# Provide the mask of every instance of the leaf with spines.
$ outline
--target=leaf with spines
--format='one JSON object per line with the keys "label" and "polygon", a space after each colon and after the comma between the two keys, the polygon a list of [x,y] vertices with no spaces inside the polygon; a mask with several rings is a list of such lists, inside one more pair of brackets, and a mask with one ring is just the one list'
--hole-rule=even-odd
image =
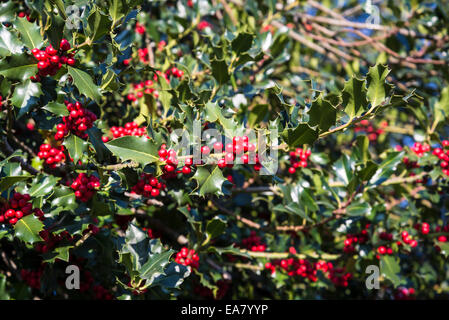
{"label": "leaf with spines", "polygon": [[33,214],[28,215],[22,218],[14,225],[15,235],[17,238],[27,243],[34,244],[32,243],[38,242],[44,240],[39,236],[39,232],[43,230],[44,224]]}
{"label": "leaf with spines", "polygon": [[392,86],[385,81],[390,71],[387,67],[379,64],[369,68],[367,76],[367,83],[368,81],[367,90],[367,95],[368,99],[371,103],[372,107],[376,107],[382,104],[386,99],[392,90]]}
{"label": "leaf with spines", "polygon": [[222,188],[223,183],[227,180],[223,175],[221,170],[217,165],[211,173],[205,166],[201,166],[196,169],[195,175],[191,178],[197,181],[197,187],[195,190],[200,196],[204,196],[207,194],[212,194],[223,195]]}
{"label": "leaf with spines", "polygon": [[0,56],[4,57],[13,54],[20,54],[22,51],[23,46],[16,34],[9,30],[4,26],[0,24]]}
{"label": "leaf with spines", "polygon": [[112,140],[104,145],[115,155],[119,157],[122,161],[131,160],[139,163],[144,165],[158,161],[159,159],[157,146],[151,141],[145,137],[125,136]]}
{"label": "leaf with spines", "polygon": [[32,187],[30,188],[29,193],[31,197],[37,197],[48,196],[52,194],[57,183],[60,178],[57,178],[51,175],[46,176],[42,175],[38,175],[37,177],[33,179],[32,183]]}
{"label": "leaf with spines", "polygon": [[15,87],[13,95],[11,101],[14,106],[20,109],[18,115],[19,117],[26,113],[33,107],[37,105],[39,98],[43,93],[41,90],[41,83],[35,83],[28,79],[24,82],[20,84]]}
{"label": "leaf with spines", "polygon": [[89,74],[79,69],[68,66],[68,74],[72,77],[74,84],[78,89],[79,92],[87,97],[92,99],[99,103],[100,103],[102,97],[100,89],[93,81]]}
{"label": "leaf with spines", "polygon": [[1,75],[11,80],[15,80],[22,81],[28,80],[32,76],[34,76],[37,72],[37,60],[25,53],[20,54],[14,54],[0,61],[0,75]]}
{"label": "leaf with spines", "polygon": [[312,127],[318,126],[322,131],[327,131],[330,127],[334,125],[336,121],[336,109],[330,102],[326,100],[320,95],[318,98],[312,101],[312,105],[308,113],[309,115],[309,120],[308,124]]}
{"label": "leaf with spines", "polygon": [[342,104],[345,112],[351,119],[363,113],[368,107],[366,83],[364,79],[359,79],[353,76],[352,78],[345,82],[344,88],[342,92]]}
{"label": "leaf with spines", "polygon": [[310,145],[314,143],[318,138],[318,130],[312,128],[306,123],[301,123],[295,128],[289,128],[284,130],[282,134],[286,143],[291,147],[297,147],[306,144]]}
{"label": "leaf with spines", "polygon": [[386,277],[388,279],[393,283],[394,287],[397,287],[406,281],[400,277],[400,272],[401,270],[397,258],[393,256],[383,255],[382,254],[380,261],[380,268],[382,275]]}
{"label": "leaf with spines", "polygon": [[44,42],[42,35],[41,35],[39,26],[37,24],[29,22],[27,19],[17,17],[14,23],[15,27],[19,31],[22,40],[25,44],[30,50],[36,48],[41,49]]}
{"label": "leaf with spines", "polygon": [[63,144],[66,148],[67,149],[70,156],[73,160],[74,163],[78,163],[79,160],[87,150],[88,148],[88,143],[79,137],[73,134],[70,134],[66,139],[65,137]]}

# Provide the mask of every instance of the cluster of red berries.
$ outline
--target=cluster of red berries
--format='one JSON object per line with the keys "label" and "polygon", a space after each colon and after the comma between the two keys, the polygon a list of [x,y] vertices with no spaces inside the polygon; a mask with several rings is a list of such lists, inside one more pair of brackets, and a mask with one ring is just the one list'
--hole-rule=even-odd
{"label": "cluster of red berries", "polygon": [[44,243],[37,243],[35,246],[35,250],[38,252],[43,254],[48,252],[52,250],[53,248],[57,247],[59,243],[65,240],[71,243],[74,239],[70,234],[69,232],[65,230],[58,234],[51,233],[47,230],[42,230],[39,234],[42,239],[43,239]]}
{"label": "cluster of red berries", "polygon": [[429,223],[425,222],[421,222],[423,223],[419,223],[415,224],[414,228],[420,232],[424,235],[428,234],[430,231],[430,227]]}
{"label": "cluster of red berries", "polygon": [[[176,176],[176,170],[179,163],[176,151],[172,149],[167,150],[167,146],[164,144],[162,144],[158,152],[159,157],[159,161],[166,163],[163,169],[164,173],[164,178],[172,178]],[[192,170],[191,168],[193,164],[193,157],[188,157],[184,159],[184,165],[180,171],[185,175],[189,175]]]}
{"label": "cluster of red berries", "polygon": [[445,175],[449,176],[449,140],[443,140],[442,143],[443,148],[436,148],[433,150],[433,154],[437,156],[439,158],[440,162],[439,164],[442,169],[442,171]]}
{"label": "cluster of red berries", "polygon": [[[139,127],[137,123],[133,122],[127,122],[124,127],[120,127],[116,126],[111,127],[110,131],[114,139],[125,136],[144,136],[149,139],[150,138],[147,134],[146,128],[144,127]],[[106,136],[102,138],[103,142],[107,142],[109,140]]]}
{"label": "cluster of red berries", "polygon": [[[433,151],[429,144],[422,144],[418,142],[413,143],[415,144],[410,149],[415,155],[420,158],[424,156],[424,155],[432,150],[432,154],[440,160],[439,164],[442,169],[442,171],[445,175],[449,176],[449,140],[442,140],[442,148],[440,147],[434,148]],[[417,161],[410,161],[409,157],[404,157],[403,162],[407,167],[412,169],[420,167]],[[400,151],[404,148],[398,145],[395,148],[396,151]],[[426,179],[415,180],[418,183],[422,183],[426,181]],[[410,173],[411,176],[415,175],[414,173]]]}
{"label": "cluster of red berries", "polygon": [[146,48],[140,48],[138,49],[138,53],[140,61],[144,63],[148,63],[149,61],[148,52],[148,48],[144,47]]}
{"label": "cluster of red berries", "polygon": [[[418,244],[417,240],[412,239],[408,232],[406,231],[402,231],[401,234],[402,241],[406,244],[410,245],[410,247],[415,248]],[[402,245],[402,244],[399,240],[397,243],[398,245]]]}
{"label": "cluster of red berries", "polygon": [[217,296],[214,296],[213,291],[209,288],[205,287],[200,284],[195,285],[194,288],[194,292],[195,294],[208,299],[213,299],[220,300],[224,298],[230,287],[230,285],[229,281],[224,280],[220,280],[215,284],[218,288],[216,295]]}
{"label": "cluster of red berries", "polygon": [[51,168],[55,168],[58,164],[63,162],[67,159],[64,153],[64,146],[62,145],[56,148],[53,147],[49,144],[42,144],[39,148],[38,156],[40,159],[44,159],[46,164],[50,166]]}
{"label": "cluster of red berries", "polygon": [[142,173],[139,180],[137,184],[131,188],[131,193],[137,194],[141,195],[145,197],[156,197],[160,194],[160,190],[162,190],[166,188],[165,184],[161,183],[158,179],[151,174],[146,173]]}
{"label": "cluster of red berries", "polygon": [[2,111],[3,98],[0,94],[0,111]]}
{"label": "cluster of red berries", "polygon": [[[176,172],[175,171],[177,167],[179,162],[177,158],[177,154],[175,150],[171,149],[167,150],[167,146],[163,143],[158,151],[159,159],[160,162],[165,162],[163,169],[166,178],[170,178],[175,176]],[[190,163],[190,160],[186,159],[186,163]],[[191,163],[188,167],[190,168]]]}
{"label": "cluster of red berries", "polygon": [[409,148],[411,149],[411,151],[415,153],[417,157],[420,157],[425,156],[423,155],[431,150],[431,148],[429,144],[422,144],[418,142],[415,142],[413,146],[413,147]]}
{"label": "cluster of red berries", "polygon": [[143,34],[146,32],[145,26],[141,24],[138,22],[136,22],[135,30],[136,32],[137,33],[142,35]]}
{"label": "cluster of red berries", "polygon": [[136,101],[144,96],[144,94],[151,94],[157,99],[159,95],[158,96],[158,91],[154,88],[152,87],[154,83],[152,80],[148,80],[135,84],[133,84],[133,91],[127,94],[127,99],[132,102]]}
{"label": "cluster of red berries", "polygon": [[253,251],[264,252],[267,248],[266,244],[262,244],[261,237],[257,236],[256,232],[255,231],[251,231],[250,236],[247,238],[242,239],[241,244],[241,246],[248,249],[249,250]]}
{"label": "cluster of red berries", "polygon": [[29,22],[33,22],[35,20],[33,19],[32,19],[30,14],[31,13],[22,11],[18,13],[18,17],[21,18],[26,18]]}
{"label": "cluster of red berries", "polygon": [[[384,254],[392,255],[393,253],[393,252],[392,248],[384,246],[379,246],[377,249],[378,254],[381,255],[386,255]],[[379,256],[378,257],[379,259]]]}
{"label": "cluster of red berries", "polygon": [[347,234],[344,243],[343,251],[346,253],[351,253],[355,252],[355,245],[358,244],[363,244],[367,242],[368,240],[368,230],[370,225],[368,223],[363,230],[360,233],[356,234]]}
{"label": "cluster of red berries", "polygon": [[290,276],[300,276],[314,282],[318,280],[317,273],[320,269],[323,273],[327,273],[327,277],[337,286],[347,287],[349,279],[353,276],[349,273],[345,273],[343,268],[334,268],[332,263],[321,260],[315,263],[312,263],[305,259],[287,258],[289,259],[275,260],[265,263],[265,268],[270,270],[271,273],[276,272],[276,268],[283,270]]}
{"label": "cluster of red berries", "polygon": [[41,77],[49,76],[55,76],[64,63],[70,66],[74,66],[76,62],[74,58],[74,53],[66,53],[71,48],[70,43],[65,39],[61,39],[59,50],[55,49],[50,45],[42,50],[40,50],[37,48],[32,49],[32,53],[38,61],[37,66],[38,72],[35,76],[31,76],[30,79],[37,82],[41,81]]}
{"label": "cluster of red berries", "polygon": [[[355,125],[354,130],[356,133],[360,133],[367,134],[369,140],[372,141],[376,141],[379,135],[383,133],[384,131],[383,129],[379,129],[374,126],[369,120],[363,120],[356,124]],[[381,126],[384,127],[388,126],[388,123],[385,121],[381,123]]]}
{"label": "cluster of red berries", "polygon": [[197,253],[195,253],[195,250],[191,249],[190,250],[186,247],[183,247],[176,255],[175,262],[182,265],[187,266],[189,266],[193,268],[198,268],[199,266],[199,257]]}
{"label": "cluster of red berries", "polygon": [[339,267],[341,268],[330,268],[328,275],[328,278],[332,281],[335,286],[340,287],[347,287],[349,283],[349,281],[352,277],[352,273],[346,272],[344,267]]}
{"label": "cluster of red berries", "polygon": [[77,199],[83,202],[86,202],[92,198],[100,186],[100,182],[99,178],[93,175],[88,175],[84,173],[80,173],[70,185],[70,187],[76,192],[74,192]]}
{"label": "cluster of red berries", "polygon": [[307,162],[308,158],[310,157],[312,153],[310,149],[308,149],[296,148],[296,150],[290,152],[290,165],[291,165],[288,169],[288,170],[290,174],[294,174],[295,173],[297,168],[301,167],[302,168],[306,168],[308,163]]}
{"label": "cluster of red berries", "polygon": [[415,289],[413,288],[411,288],[399,287],[394,296],[394,299],[397,300],[412,300],[416,299],[412,296],[415,294]]}
{"label": "cluster of red berries", "polygon": [[149,238],[152,239],[160,238],[162,236],[160,232],[152,229],[150,228],[144,228],[146,227],[142,228],[142,230],[146,232]]}
{"label": "cluster of red berries", "polygon": [[175,67],[172,67],[166,71],[166,78],[167,78],[171,75],[172,75],[177,78],[181,78],[184,74],[185,73],[181,70]]}
{"label": "cluster of red berries", "polygon": [[208,22],[204,20],[200,22],[197,27],[199,31],[201,31],[207,28],[210,28],[212,25]]}
{"label": "cluster of red berries", "polygon": [[38,208],[33,209],[32,207],[31,198],[29,194],[25,194],[15,193],[12,198],[9,202],[4,204],[0,209],[0,224],[7,222],[12,225],[16,224],[21,218],[29,215],[33,213],[41,220],[45,219],[43,218],[44,214],[42,210]]}
{"label": "cluster of red berries", "polygon": [[[256,145],[249,142],[248,136],[235,136],[232,143],[226,144],[225,149],[225,154],[224,158],[220,159],[217,163],[218,167],[222,169],[226,167],[232,168],[235,160],[237,156],[241,156],[241,161],[243,164],[247,164],[251,162],[255,163],[254,168],[257,172],[261,169],[261,165],[258,158],[256,153],[251,160],[250,155],[256,151]],[[223,150],[223,144],[220,142],[216,142],[213,146],[216,153],[221,153]],[[201,152],[205,155],[210,154],[210,149],[206,146],[201,147]],[[251,154],[246,154],[247,151]]]}
{"label": "cluster of red berries", "polygon": [[77,102],[71,104],[69,101],[65,101],[65,103],[69,112],[69,116],[63,116],[63,123],[57,124],[57,132],[55,135],[55,140],[60,140],[64,138],[69,132],[85,140],[88,136],[86,130],[90,129],[93,125],[93,122],[97,120],[96,115],[90,111],[82,107],[81,103]]}
{"label": "cluster of red berries", "polygon": [[21,277],[23,281],[25,281],[28,286],[34,289],[38,289],[39,290],[41,286],[41,282],[40,280],[43,274],[43,267],[42,267],[37,270],[30,270],[22,269],[21,272]]}

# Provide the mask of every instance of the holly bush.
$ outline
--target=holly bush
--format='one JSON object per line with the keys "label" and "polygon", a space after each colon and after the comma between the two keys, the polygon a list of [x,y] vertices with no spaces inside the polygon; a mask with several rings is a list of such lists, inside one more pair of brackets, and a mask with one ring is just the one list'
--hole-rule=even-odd
{"label": "holly bush", "polygon": [[[328,298],[389,299],[448,298],[448,253],[449,100],[448,71],[449,10],[444,1],[356,1],[186,0],[169,1],[117,0],[11,0],[0,3],[0,92],[1,96],[0,187],[0,297],[4,299],[324,299]],[[66,283],[73,267],[79,271],[79,286],[71,287]]]}

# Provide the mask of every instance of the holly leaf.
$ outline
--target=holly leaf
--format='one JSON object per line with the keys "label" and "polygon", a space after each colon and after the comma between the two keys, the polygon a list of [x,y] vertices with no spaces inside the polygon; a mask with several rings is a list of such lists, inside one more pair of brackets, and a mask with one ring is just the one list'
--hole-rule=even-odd
{"label": "holly leaf", "polygon": [[301,123],[295,128],[288,128],[283,131],[282,135],[286,143],[291,147],[297,147],[306,144],[310,145],[314,143],[318,138],[318,130],[312,128],[306,123]]}
{"label": "holly leaf", "polygon": [[15,80],[22,81],[28,80],[29,78],[37,73],[37,60],[36,60],[27,54],[23,53],[24,54],[14,54],[4,59],[0,60],[0,74],[6,77],[11,80]]}
{"label": "holly leaf", "polygon": [[197,181],[197,187],[195,190],[200,196],[204,196],[207,194],[213,194],[222,195],[222,187],[223,183],[227,180],[223,175],[221,170],[216,166],[214,170],[211,172],[204,166],[197,167],[195,174],[192,178]]}
{"label": "holly leaf", "polygon": [[78,69],[68,66],[68,72],[72,78],[75,86],[77,87],[79,92],[87,97],[92,99],[99,103],[102,97],[100,89],[93,81],[90,75],[82,70]]}
{"label": "holly leaf", "polygon": [[51,175],[48,176],[40,175],[35,178],[34,178],[32,182],[32,186],[29,191],[30,196],[33,197],[39,197],[51,195],[59,179]]}
{"label": "holly leaf", "polygon": [[308,113],[310,118],[308,124],[312,127],[317,126],[323,131],[327,131],[330,127],[334,125],[336,121],[336,108],[328,101],[322,98],[321,94],[316,100],[312,101],[312,105]]}
{"label": "holly leaf", "polygon": [[353,76],[352,78],[345,82],[344,88],[342,92],[342,104],[345,112],[351,119],[359,115],[368,108],[367,91],[364,79],[359,79]]}
{"label": "holly leaf", "polygon": [[143,165],[144,165],[158,161],[159,158],[158,153],[158,149],[155,144],[145,137],[125,136],[112,140],[104,145],[115,155],[119,157],[122,161],[130,160],[135,161]]}
{"label": "holly leaf", "polygon": [[403,280],[405,279],[401,279],[399,274],[401,270],[398,261],[398,259],[392,256],[384,255],[382,255],[380,261],[380,268],[382,275],[386,277],[388,279],[393,283],[394,287],[397,287],[406,281]]}
{"label": "holly leaf", "polygon": [[36,242],[43,241],[43,239],[39,236],[39,232],[43,230],[44,225],[35,215],[31,214],[20,219],[14,226],[15,233],[15,237],[27,243],[32,244]]}
{"label": "holly leaf", "polygon": [[0,56],[4,57],[13,54],[18,54],[22,52],[23,45],[22,44],[17,36],[12,32],[2,25],[0,25]]}
{"label": "holly leaf", "polygon": [[22,40],[29,49],[38,48],[40,49],[44,42],[43,38],[40,32],[40,28],[37,24],[29,22],[27,19],[17,17],[14,23],[15,27],[19,31]]}
{"label": "holly leaf", "polygon": [[88,143],[79,137],[73,134],[70,134],[66,139],[65,137],[63,144],[66,148],[68,151],[70,156],[73,160],[74,163],[78,163],[79,160],[86,151],[87,153]]}
{"label": "holly leaf", "polygon": [[387,68],[388,67],[378,64],[370,68],[367,76],[367,83],[368,81],[367,90],[367,95],[368,99],[371,103],[372,107],[376,107],[384,102],[392,89],[392,86],[386,82],[386,78],[391,70]]}
{"label": "holly leaf", "polygon": [[40,96],[43,94],[41,90],[41,83],[35,83],[28,79],[24,82],[16,86],[13,93],[11,101],[14,106],[20,109],[19,112],[19,117],[29,111],[33,106],[37,105]]}

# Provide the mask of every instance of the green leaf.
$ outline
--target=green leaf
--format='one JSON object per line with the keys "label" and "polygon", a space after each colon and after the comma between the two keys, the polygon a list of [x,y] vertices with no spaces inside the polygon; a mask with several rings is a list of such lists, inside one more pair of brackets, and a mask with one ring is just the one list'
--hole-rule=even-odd
{"label": "green leaf", "polygon": [[112,25],[112,22],[107,15],[103,14],[98,8],[94,8],[96,9],[91,10],[89,17],[88,16],[87,33],[88,37],[93,41],[97,40],[109,33]]}
{"label": "green leaf", "polygon": [[87,97],[92,99],[99,103],[100,103],[102,96],[99,87],[95,85],[90,75],[82,70],[78,69],[68,66],[68,72],[72,78],[75,86],[77,87],[79,92]]}
{"label": "green leaf", "polygon": [[399,274],[401,270],[397,258],[393,256],[383,255],[382,254],[380,261],[380,268],[382,275],[386,277],[388,279],[393,283],[394,287],[398,287],[400,284],[404,283],[404,279],[401,279]]}
{"label": "green leaf", "polygon": [[212,60],[211,63],[212,70],[212,74],[213,76],[220,85],[222,85],[228,82],[230,78],[229,72],[228,71],[228,67],[225,61],[223,60]]}
{"label": "green leaf", "polygon": [[39,236],[39,232],[43,230],[44,226],[42,222],[35,216],[35,215],[31,214],[20,219],[14,226],[15,236],[21,240],[27,243],[34,244],[32,243],[44,240]]}
{"label": "green leaf", "polygon": [[42,108],[58,116],[68,116],[69,114],[67,107],[64,104],[56,102],[49,102],[47,105]]}
{"label": "green leaf", "polygon": [[345,185],[346,186],[349,184],[352,179],[354,174],[353,174],[355,167],[353,160],[346,155],[343,155],[339,160],[334,163],[333,168],[336,177],[338,181],[342,181]]}
{"label": "green leaf", "polygon": [[37,61],[33,58],[25,53],[21,54],[16,54],[1,60],[0,61],[0,74],[6,77],[11,80],[15,80],[22,81],[28,80],[29,78],[37,73]]}
{"label": "green leaf", "polygon": [[29,22],[27,19],[17,17],[14,24],[21,36],[21,39],[30,50],[34,48],[41,48],[44,42],[43,38],[41,35],[39,26],[37,24]]}
{"label": "green leaf", "polygon": [[38,97],[42,95],[41,87],[41,83],[35,83],[28,79],[24,82],[16,86],[11,100],[12,104],[16,107],[23,110],[18,111],[20,116],[27,112],[34,106],[38,103]]}
{"label": "green leaf", "polygon": [[208,252],[216,253],[216,254],[220,255],[227,254],[239,256],[251,259],[251,256],[245,252],[237,248],[232,245],[230,245],[226,247],[219,247],[211,246],[207,248]]}
{"label": "green leaf", "polygon": [[449,255],[449,242],[436,242],[436,244],[441,250],[441,254],[442,254],[446,257],[448,257]]}
{"label": "green leaf", "polygon": [[225,231],[226,227],[226,221],[219,217],[213,217],[215,218],[207,222],[206,229],[206,233],[207,237],[206,242],[209,242],[210,240],[219,236]]}
{"label": "green leaf", "polygon": [[205,116],[206,120],[210,122],[214,122],[218,121],[223,128],[229,133],[233,133],[236,129],[238,125],[236,121],[235,120],[231,118],[227,118],[223,115],[223,111],[217,103],[209,102],[206,105],[205,112]]}
{"label": "green leaf", "polygon": [[197,180],[197,188],[194,190],[197,191],[200,196],[204,196],[207,194],[216,194],[220,195],[224,193],[222,193],[222,185],[227,179],[223,177],[222,171],[216,166],[214,170],[211,172],[204,166],[200,166],[202,167],[197,167],[195,174],[191,179]]}
{"label": "green leaf", "polygon": [[30,196],[33,197],[39,197],[51,195],[52,192],[59,179],[51,175],[47,176],[39,175],[32,181],[32,186],[29,191]]}
{"label": "green leaf", "polygon": [[23,45],[22,44],[17,36],[11,31],[2,25],[0,25],[0,56],[4,57],[13,54],[18,54],[22,52]]}
{"label": "green leaf", "polygon": [[449,86],[447,86],[441,91],[440,100],[436,102],[434,107],[435,111],[435,120],[437,123],[445,119],[449,119]]}
{"label": "green leaf", "polygon": [[68,210],[72,210],[76,208],[77,206],[75,194],[71,188],[63,186],[56,188],[52,197],[51,206],[54,207],[60,207],[64,208]]}
{"label": "green leaf", "polygon": [[312,101],[312,105],[308,113],[310,118],[308,124],[312,127],[317,126],[323,131],[327,131],[330,127],[334,125],[336,121],[336,108],[328,101],[323,99],[321,94],[316,100]]}
{"label": "green leaf", "polygon": [[381,104],[385,101],[391,90],[392,86],[386,83],[386,79],[390,71],[387,67],[379,64],[370,68],[367,77],[368,84],[367,93],[368,100],[370,101],[372,106],[375,107]]}
{"label": "green leaf", "polygon": [[249,50],[251,48],[254,37],[254,35],[253,34],[245,33],[240,33],[232,42],[232,50],[238,55]]}
{"label": "green leaf", "polygon": [[318,130],[312,128],[306,123],[300,123],[296,128],[292,129],[293,128],[285,129],[282,135],[286,143],[291,147],[297,147],[306,144],[310,145],[314,143],[318,138]]}
{"label": "green leaf", "polygon": [[353,202],[355,203],[351,203],[346,209],[346,213],[350,216],[364,216],[368,215],[371,211],[372,210],[370,204],[367,202],[363,202],[359,203]]}
{"label": "green leaf", "polygon": [[0,23],[9,22],[11,22],[13,19],[16,13],[16,4],[12,1],[8,1],[0,4]]}
{"label": "green leaf", "polygon": [[28,175],[21,175],[19,176],[8,176],[1,178],[0,179],[0,191],[3,191],[9,188],[17,183],[17,182],[24,181],[30,178],[32,176]]}
{"label": "green leaf", "polygon": [[49,263],[53,263],[57,260],[68,262],[70,258],[70,249],[75,247],[72,245],[63,245],[65,246],[61,246],[54,249],[53,252],[46,253],[43,257],[45,262]]}
{"label": "green leaf", "polygon": [[73,158],[73,162],[76,164],[83,155],[87,151],[88,145],[88,143],[79,137],[73,134],[70,134],[66,139],[65,137],[63,144],[66,148],[71,158]]}
{"label": "green leaf", "polygon": [[114,24],[119,20],[125,16],[128,8],[126,3],[125,0],[109,0],[109,13],[111,17]]}
{"label": "green leaf", "polygon": [[374,175],[370,180],[370,184],[378,185],[382,183],[389,178],[393,174],[395,170],[397,165],[401,162],[404,154],[403,152],[391,152],[387,157],[380,165],[379,163],[378,169]]}
{"label": "green leaf", "polygon": [[105,144],[105,145],[113,154],[117,156],[123,161],[130,160],[135,161],[143,165],[155,162],[159,159],[157,146],[155,144],[145,137],[125,136],[120,138],[115,139]]}
{"label": "green leaf", "polygon": [[365,80],[361,80],[356,78],[357,77],[353,77],[345,82],[344,88],[342,92],[342,104],[345,112],[351,119],[359,115],[368,108],[367,91],[365,84]]}

